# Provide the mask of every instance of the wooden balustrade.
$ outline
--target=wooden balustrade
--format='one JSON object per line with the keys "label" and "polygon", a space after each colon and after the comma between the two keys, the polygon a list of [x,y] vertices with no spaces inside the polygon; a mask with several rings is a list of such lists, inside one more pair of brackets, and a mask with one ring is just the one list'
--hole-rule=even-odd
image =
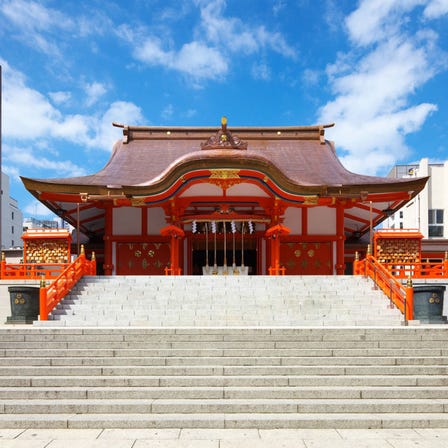
{"label": "wooden balustrade", "polygon": [[285,275],[286,271],[286,268],[282,266],[280,266],[276,265],[278,266],[270,267],[268,269],[268,273],[270,276],[273,275]]}
{"label": "wooden balustrade", "polygon": [[2,260],[0,266],[0,279],[29,280],[39,280],[43,276],[47,279],[56,279],[61,273],[70,264],[66,263],[38,263],[40,264],[32,263],[8,263],[4,260]]}
{"label": "wooden balustrade", "polygon": [[413,290],[411,277],[409,277],[406,285],[401,284],[400,277],[392,275],[385,265],[378,262],[369,252],[364,260],[360,260],[356,256],[354,264],[354,275],[362,275],[370,277],[374,282],[385,294],[391,301],[403,314],[406,322],[413,319]]}
{"label": "wooden balustrade", "polygon": [[174,268],[169,267],[165,267],[165,274],[166,276],[175,275],[181,275],[182,273],[182,269],[178,267],[172,267]]}
{"label": "wooden balustrade", "polygon": [[68,293],[75,284],[85,275],[96,275],[96,265],[95,254],[92,252],[92,260],[88,260],[85,255],[83,248],[78,258],[71,264],[67,266],[64,270],[51,284],[47,286],[44,277],[41,281],[40,296],[40,320],[48,320],[48,315],[56,306]]}

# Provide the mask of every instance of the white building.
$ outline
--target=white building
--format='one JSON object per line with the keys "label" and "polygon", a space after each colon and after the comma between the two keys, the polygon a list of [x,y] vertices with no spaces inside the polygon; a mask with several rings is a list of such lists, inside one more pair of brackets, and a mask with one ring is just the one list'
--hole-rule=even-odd
{"label": "white building", "polygon": [[429,181],[423,190],[411,201],[404,207],[385,221],[384,227],[400,229],[400,228],[409,229],[407,228],[419,229],[425,239],[448,239],[448,161],[441,163],[429,163],[428,158],[422,158],[419,163],[404,165],[395,165],[387,177],[397,178],[422,177],[429,176]]}
{"label": "white building", "polygon": [[17,200],[11,197],[10,196],[10,183],[9,176],[2,172],[1,183],[1,243],[2,249],[5,249],[19,247],[23,247],[23,241],[21,238],[23,231],[23,216],[21,210],[19,209]]}

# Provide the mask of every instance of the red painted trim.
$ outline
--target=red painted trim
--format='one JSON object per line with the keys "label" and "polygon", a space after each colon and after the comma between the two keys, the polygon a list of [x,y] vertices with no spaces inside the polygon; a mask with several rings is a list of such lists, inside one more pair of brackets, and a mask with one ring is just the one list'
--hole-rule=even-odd
{"label": "red painted trim", "polygon": [[148,211],[146,207],[140,207],[141,213],[141,233],[142,237],[147,235],[148,231]]}
{"label": "red painted trim", "polygon": [[80,202],[82,202],[80,194],[69,194],[59,193],[47,192],[43,192],[39,194],[39,200],[66,202],[82,203]]}
{"label": "red painted trim", "polygon": [[381,193],[373,194],[369,194],[365,200],[365,201],[380,202],[390,202],[395,201],[406,200],[406,201],[410,199],[410,196],[408,192],[404,192],[402,191],[400,192]]}
{"label": "red painted trim", "polygon": [[113,269],[112,239],[113,229],[113,210],[112,206],[105,208],[105,224],[104,247],[104,271],[105,275],[112,275]]}
{"label": "red painted trim", "polygon": [[344,254],[345,241],[344,224],[344,208],[340,203],[336,209],[336,231],[337,235],[336,244],[336,271],[337,275],[343,275],[345,271]]}
{"label": "red painted trim", "polygon": [[[366,205],[362,203],[356,203],[355,206],[356,207],[369,212],[370,214],[370,205]],[[378,214],[382,214],[382,210],[372,207],[372,213]]]}
{"label": "red painted trim", "polygon": [[[165,201],[174,196],[181,196],[184,191],[192,185],[199,183],[208,182],[213,170],[207,169],[191,171],[183,175],[168,188],[164,191],[154,195],[145,197],[144,200],[148,205],[157,202]],[[239,169],[238,175],[242,183],[251,183],[258,186],[270,196],[279,196],[281,199],[295,203],[299,201],[305,201],[308,195],[299,195],[287,192],[274,182],[264,173],[253,170]],[[334,203],[334,198],[321,198],[317,205],[329,205]]]}

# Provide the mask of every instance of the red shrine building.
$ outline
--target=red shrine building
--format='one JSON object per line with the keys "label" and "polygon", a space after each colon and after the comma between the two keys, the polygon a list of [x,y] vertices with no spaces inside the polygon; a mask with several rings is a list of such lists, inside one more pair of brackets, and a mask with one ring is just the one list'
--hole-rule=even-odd
{"label": "red shrine building", "polygon": [[228,127],[224,117],[220,127],[155,127],[114,125],[123,128],[123,138],[114,145],[111,157],[105,167],[95,174],[71,178],[41,179],[22,178],[26,187],[37,199],[83,234],[87,250],[94,250],[97,255],[99,271],[107,275],[187,275],[344,274],[353,259],[353,250],[360,237],[404,205],[423,189],[428,178],[396,179],[355,174],[345,169],[337,157],[333,142],[326,140],[324,134],[329,125],[294,127]]}

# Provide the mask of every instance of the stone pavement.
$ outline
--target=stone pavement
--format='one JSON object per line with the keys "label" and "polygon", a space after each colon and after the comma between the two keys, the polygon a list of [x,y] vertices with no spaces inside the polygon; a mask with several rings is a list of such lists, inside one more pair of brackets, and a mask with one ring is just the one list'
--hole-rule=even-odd
{"label": "stone pavement", "polygon": [[136,430],[112,429],[77,430],[73,429],[30,429],[26,430],[4,429],[0,431],[0,447],[5,448],[64,448],[72,446],[78,448],[226,448],[374,448],[448,448],[448,429],[385,429],[381,430],[335,429],[314,430],[306,429],[284,430],[263,430],[251,429],[245,430],[173,429],[140,429]]}

